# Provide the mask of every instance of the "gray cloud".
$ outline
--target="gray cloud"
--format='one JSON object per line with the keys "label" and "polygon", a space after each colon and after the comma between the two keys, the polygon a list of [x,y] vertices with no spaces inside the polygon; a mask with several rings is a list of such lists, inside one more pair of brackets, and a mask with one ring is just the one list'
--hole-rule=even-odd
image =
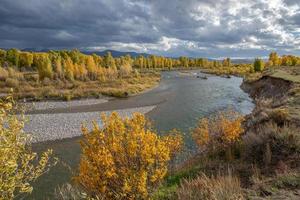
{"label": "gray cloud", "polygon": [[271,0],[267,1],[257,0],[132,0],[28,0],[1,0],[0,5],[0,46],[6,48],[14,47],[23,48],[31,47],[42,48],[74,48],[100,50],[107,48],[111,48],[124,51],[129,50],[173,56],[183,55],[192,56],[221,57],[226,56],[265,56],[272,50],[276,50],[283,54],[287,53],[300,54],[300,3],[296,0]]}

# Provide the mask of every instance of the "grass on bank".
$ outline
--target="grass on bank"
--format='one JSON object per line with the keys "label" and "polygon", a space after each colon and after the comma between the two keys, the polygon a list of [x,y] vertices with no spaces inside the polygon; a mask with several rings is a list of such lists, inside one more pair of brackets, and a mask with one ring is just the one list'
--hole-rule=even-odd
{"label": "grass on bank", "polygon": [[285,80],[290,81],[294,83],[300,83],[300,67],[298,66],[291,67],[291,66],[289,67],[280,67],[272,71],[274,72],[269,76],[276,78],[279,78]]}
{"label": "grass on bank", "polygon": [[0,80],[0,93],[6,94],[10,92],[11,88],[15,89],[14,90],[14,97],[17,99],[22,99],[24,98],[35,101],[46,99],[53,99],[68,100],[81,98],[86,97],[94,97],[96,98],[102,95],[117,97],[126,97],[132,95],[137,94],[148,89],[152,88],[158,84],[160,80],[160,76],[159,73],[152,72],[142,73],[136,75],[132,74],[132,75],[115,79],[111,79],[92,81],[81,81],[77,80],[71,81],[66,80],[64,81],[58,79],[56,80],[45,79],[40,82],[34,73],[26,74],[22,74],[23,78],[19,79],[15,78],[6,78],[4,82]]}

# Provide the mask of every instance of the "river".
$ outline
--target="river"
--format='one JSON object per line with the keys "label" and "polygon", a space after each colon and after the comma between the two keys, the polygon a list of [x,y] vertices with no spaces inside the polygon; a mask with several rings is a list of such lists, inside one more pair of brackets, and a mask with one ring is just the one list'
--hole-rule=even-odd
{"label": "river", "polygon": [[[190,71],[190,73],[183,73],[175,71],[162,72],[162,79],[159,86],[148,92],[132,97],[125,99],[115,99],[98,105],[80,106],[73,109],[59,109],[46,111],[49,113],[71,113],[101,111],[156,105],[157,106],[146,115],[153,123],[159,134],[164,134],[171,129],[176,128],[185,133],[186,144],[186,148],[185,152],[193,152],[194,148],[189,135],[189,129],[193,127],[199,118],[209,115],[219,110],[230,108],[235,110],[243,114],[247,114],[251,112],[254,106],[250,97],[240,89],[242,78],[237,77],[225,78],[213,75],[207,75],[202,74],[198,71]],[[58,165],[53,168],[46,174],[41,177],[34,185],[34,190],[30,196],[25,199],[50,199],[54,192],[55,187],[64,183],[71,181],[72,174],[75,173],[79,162],[80,148],[79,143],[80,137],[66,139],[49,142],[36,143],[32,148],[36,151],[41,151],[49,148],[53,149],[55,154],[61,161]],[[205,75],[208,79],[197,78],[196,73],[201,77]],[[42,113],[40,110],[32,113]]]}

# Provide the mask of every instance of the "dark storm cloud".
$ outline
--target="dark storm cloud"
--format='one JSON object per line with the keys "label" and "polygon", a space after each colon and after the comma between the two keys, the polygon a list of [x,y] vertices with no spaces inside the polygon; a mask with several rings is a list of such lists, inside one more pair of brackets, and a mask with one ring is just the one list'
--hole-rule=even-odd
{"label": "dark storm cloud", "polygon": [[267,55],[269,51],[274,50],[284,53],[298,53],[300,44],[300,6],[298,0],[272,0],[266,1],[254,0],[134,0],[17,0],[1,0],[0,5],[0,46],[7,48],[12,47],[25,48],[29,47],[50,48],[64,48],[99,49],[112,48],[118,50],[132,50],[174,56],[180,55],[217,57],[228,56],[250,56]]}
{"label": "dark storm cloud", "polygon": [[64,0],[44,0],[40,1],[34,0],[27,0],[26,2],[22,0],[10,1],[12,0],[5,0],[0,2],[0,34],[1,42],[4,46],[12,40],[18,41],[20,46],[72,47],[87,46],[113,41],[134,42],[132,41],[149,42],[153,42],[157,40],[156,35],[144,34],[140,34],[140,31],[147,31],[148,28],[146,22],[150,15],[137,4],[130,5],[126,2],[120,1],[104,1],[90,0],[84,1],[74,0],[70,1]]}

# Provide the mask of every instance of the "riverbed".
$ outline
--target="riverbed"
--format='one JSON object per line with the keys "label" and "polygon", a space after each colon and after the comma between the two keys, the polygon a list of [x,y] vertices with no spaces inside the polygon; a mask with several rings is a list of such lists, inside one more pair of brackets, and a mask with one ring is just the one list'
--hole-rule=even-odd
{"label": "riverbed", "polygon": [[[79,121],[85,116],[81,113],[93,113],[93,119],[95,113],[106,112],[110,112],[116,110],[120,111],[131,110],[129,114],[135,111],[143,110],[146,115],[153,123],[159,134],[164,134],[171,129],[176,128],[185,133],[186,147],[186,152],[193,152],[194,147],[189,135],[189,129],[193,127],[199,118],[209,115],[219,110],[233,109],[243,114],[247,114],[251,112],[254,106],[250,97],[240,89],[242,78],[237,77],[225,78],[212,75],[202,74],[198,71],[194,71],[190,76],[184,76],[175,71],[162,73],[162,79],[159,86],[152,90],[137,96],[131,97],[124,99],[111,99],[107,101],[85,105],[78,104],[68,107],[62,107],[31,110],[28,114],[34,116],[42,116],[46,115],[55,119],[59,122],[59,115],[67,116],[64,120],[63,124],[75,122],[67,119],[78,115],[82,116],[74,121]],[[54,167],[34,184],[34,191],[27,199],[51,199],[55,188],[59,185],[71,181],[72,174],[76,172],[80,156],[79,136],[66,139],[35,143],[34,150],[41,151],[51,147],[55,154],[62,162]],[[50,130],[56,135],[59,130],[59,126]],[[35,127],[33,122],[31,129],[32,132],[38,129],[38,125]],[[40,125],[48,121],[39,122]],[[75,136],[81,135],[78,131]],[[204,79],[198,77],[208,77]],[[60,135],[65,133],[59,133]]]}

